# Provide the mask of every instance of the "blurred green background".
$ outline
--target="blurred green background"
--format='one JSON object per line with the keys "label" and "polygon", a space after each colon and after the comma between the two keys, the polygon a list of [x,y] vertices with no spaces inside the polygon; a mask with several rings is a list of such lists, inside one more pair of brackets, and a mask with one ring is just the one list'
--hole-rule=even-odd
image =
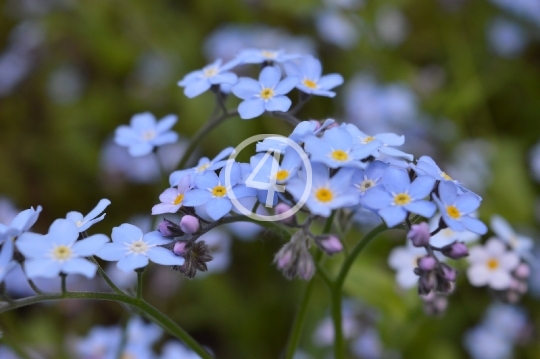
{"label": "blurred green background", "polygon": [[[143,165],[130,163],[109,145],[116,126],[128,123],[133,114],[150,110],[158,119],[170,113],[179,115],[175,130],[186,140],[209,118],[214,104],[209,92],[190,101],[176,84],[186,73],[203,67],[217,56],[233,56],[241,46],[300,49],[321,58],[325,73],[340,72],[346,80],[334,99],[314,98],[298,115],[302,119],[331,117],[356,123],[363,130],[364,119],[371,129],[382,128],[405,134],[409,150],[417,158],[426,153],[455,170],[454,178],[472,177],[470,185],[485,198],[479,216],[487,222],[491,214],[498,213],[533,237],[539,227],[535,210],[539,188],[531,174],[529,151],[540,138],[540,19],[511,11],[486,0],[334,0],[154,1],[132,0],[9,0],[0,2],[0,193],[20,209],[40,205],[44,208],[33,230],[44,234],[52,221],[74,210],[87,214],[102,197],[111,199],[105,220],[91,229],[110,235],[111,228],[150,211],[165,187],[162,181],[131,173]],[[251,241],[233,240],[229,269],[187,282],[180,274],[154,269],[147,277],[146,297],[222,358],[278,358],[284,346],[304,282],[285,280],[270,262],[284,240],[264,231]],[[359,258],[346,285],[348,296],[377,313],[375,323],[388,356],[449,359],[467,357],[462,345],[463,333],[478,322],[491,299],[486,288],[472,288],[462,274],[445,317],[426,317],[415,291],[399,291],[386,261],[391,248],[404,242],[403,233],[393,233],[374,242]],[[126,320],[126,313],[116,304],[81,302],[29,308],[0,315],[0,328],[5,334],[50,358],[70,358],[69,341],[84,335],[94,325],[109,325]],[[232,117],[201,142],[199,154],[212,157],[221,150],[257,133],[289,133],[292,127],[275,119],[262,117],[248,122]],[[326,315],[329,299],[323,284],[318,278],[300,347],[315,358],[327,358],[328,350],[316,346],[311,337],[320,320]],[[503,18],[519,27],[521,36],[502,35],[502,46],[490,31],[494,19]],[[540,344],[535,330],[514,352],[516,358],[537,358]],[[532,328],[538,328],[540,313],[536,299],[528,294],[523,300]],[[371,101],[395,83],[410,102],[395,104],[393,96],[383,97],[377,106]],[[375,88],[365,102],[355,100],[354,79]],[[360,226],[346,238],[351,243],[358,239],[364,227]],[[338,256],[327,261],[331,269],[343,258]],[[167,154],[177,158],[182,150],[174,147]],[[239,102],[231,98],[228,103],[230,109]],[[244,74],[256,76],[256,67]]]}

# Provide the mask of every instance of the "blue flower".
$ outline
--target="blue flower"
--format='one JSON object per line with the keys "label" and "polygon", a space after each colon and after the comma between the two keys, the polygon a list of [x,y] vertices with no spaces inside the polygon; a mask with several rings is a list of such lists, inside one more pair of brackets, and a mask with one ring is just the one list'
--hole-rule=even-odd
{"label": "blue flower", "polygon": [[226,187],[227,183],[225,177],[225,169],[221,170],[219,177],[212,171],[208,171],[203,174],[198,176],[195,180],[196,189],[192,190],[185,194],[184,203],[185,206],[203,206],[207,214],[214,220],[218,220],[231,211],[232,205],[230,198],[230,192],[234,190],[234,194],[237,199],[252,196],[256,196],[256,190],[252,188],[247,188],[245,185],[237,183],[241,180],[241,169],[238,164],[234,164],[231,169],[230,182],[230,186]]}
{"label": "blue flower", "polygon": [[328,91],[343,83],[343,77],[338,73],[321,76],[322,72],[322,67],[320,61],[312,56],[308,55],[302,58],[299,63],[289,62],[284,64],[285,69],[288,76],[296,76],[300,81],[296,84],[296,88],[305,93],[310,94],[329,97],[334,97],[336,92]]}
{"label": "blue flower", "polygon": [[0,243],[5,240],[14,238],[20,235],[24,232],[31,228],[37,220],[40,212],[41,212],[43,207],[39,206],[34,210],[33,206],[30,208],[21,212],[14,218],[9,226],[0,223]]}
{"label": "blue flower", "polygon": [[77,340],[75,347],[79,358],[116,359],[118,356],[119,349],[122,342],[122,330],[118,327],[106,327],[99,326],[92,328],[85,338]]}
{"label": "blue flower", "polygon": [[102,234],[96,234],[79,241],[77,241],[79,234],[79,229],[73,221],[65,219],[57,219],[52,224],[47,235],[43,235],[32,233],[23,233],[15,242],[16,247],[26,258],[24,265],[25,272],[28,278],[32,279],[38,277],[51,278],[57,276],[61,273],[70,274],[81,274],[89,278],[93,277],[97,269],[97,265],[84,258],[95,254],[109,241],[108,237]]}
{"label": "blue flower", "polygon": [[292,90],[298,81],[297,77],[288,77],[280,81],[281,77],[281,72],[278,66],[267,66],[260,72],[259,81],[249,78],[244,77],[240,78],[237,84],[232,89],[233,94],[244,100],[240,104],[238,108],[239,115],[243,119],[251,119],[261,115],[265,111],[287,111],[291,105],[291,100],[284,95]]}
{"label": "blue flower", "polygon": [[190,185],[191,179],[190,181],[191,176],[188,174],[181,179],[178,185],[178,188],[169,188],[164,191],[159,197],[159,198],[162,203],[153,206],[152,211],[152,215],[167,213],[176,213],[183,205],[185,193],[191,189]]}
{"label": "blue flower", "polygon": [[342,127],[334,127],[324,132],[322,139],[315,136],[309,136],[305,138],[305,149],[311,156],[311,162],[322,163],[332,168],[347,167],[364,167],[368,164],[360,161],[366,158],[383,144],[376,140],[363,144],[356,143],[350,134]]}
{"label": "blue flower", "polygon": [[101,258],[108,261],[118,261],[117,267],[123,271],[127,272],[147,266],[150,260],[153,262],[164,265],[182,265],[184,262],[184,258],[175,255],[172,251],[159,246],[170,243],[170,240],[165,239],[156,231],[150,232],[144,235],[138,227],[126,223],[114,228],[112,232],[112,242],[106,244],[95,254]]}
{"label": "blue flower", "polygon": [[[359,196],[351,194],[355,192],[351,182],[352,171],[348,170],[341,170],[330,178],[329,171],[325,166],[315,163],[312,167],[312,186],[307,200],[305,204],[312,214],[320,215],[324,217],[328,217],[333,209],[357,205],[359,201]],[[288,184],[286,189],[297,201],[300,200],[308,182],[309,182],[304,173],[302,173],[303,176],[293,179]]]}
{"label": "blue flower", "polygon": [[[483,235],[487,232],[487,228],[483,222],[470,215],[480,206],[480,199],[471,193],[466,193],[459,195],[457,186],[451,181],[440,182],[438,187],[439,197],[436,195],[433,196],[436,203],[442,216],[444,223],[454,231],[462,231],[466,230]],[[426,177],[419,177],[419,179]]]}
{"label": "blue flower", "polygon": [[524,50],[527,45],[527,37],[525,31],[516,23],[505,19],[499,16],[491,21],[488,28],[488,40],[494,52],[500,56],[507,58],[513,58],[519,55]]}
{"label": "blue flower", "polygon": [[97,217],[100,213],[104,211],[107,206],[111,203],[109,199],[101,199],[95,208],[91,211],[85,216],[78,212],[74,211],[70,212],[66,215],[66,219],[73,221],[81,232],[85,231],[94,224],[104,219],[105,213],[98,217]]}
{"label": "blue flower", "polygon": [[[299,144],[303,142],[305,138],[314,135],[316,135],[329,126],[335,122],[333,119],[326,119],[322,125],[320,122],[313,120],[307,121],[303,121],[298,124],[288,138],[294,141]],[[257,143],[256,148],[256,152],[265,152],[269,150],[279,150],[283,153],[285,153],[288,147],[287,143],[274,137],[271,136],[266,138],[261,142]]]}
{"label": "blue flower", "polygon": [[237,57],[238,61],[242,64],[249,64],[272,63],[281,63],[298,58],[301,55],[295,54],[286,54],[284,50],[276,50],[256,49],[243,49]]}
{"label": "blue flower", "polygon": [[376,158],[380,158],[380,154],[384,154],[396,157],[400,157],[413,161],[413,155],[403,152],[392,147],[396,146],[400,146],[404,144],[405,140],[404,136],[399,136],[395,134],[391,133],[386,133],[370,136],[360,131],[357,127],[352,124],[345,124],[343,125],[346,129],[354,138],[356,143],[361,144],[366,144],[376,140],[380,141],[383,145],[375,150],[371,155]]}
{"label": "blue flower", "polygon": [[428,218],[434,215],[436,207],[432,202],[424,200],[431,192],[435,184],[435,180],[427,176],[418,177],[411,183],[407,170],[391,167],[387,169],[382,178],[382,186],[377,186],[371,190],[366,192],[361,200],[361,204],[366,208],[376,210],[389,227],[393,227],[405,220],[409,212],[418,214]]}
{"label": "blue flower", "polygon": [[190,349],[184,345],[177,341],[169,341],[164,344],[162,353],[159,359],[200,359],[201,357]]}
{"label": "blue flower", "polygon": [[189,98],[193,98],[207,91],[213,85],[222,85],[220,84],[234,85],[238,80],[237,75],[229,71],[239,63],[236,61],[232,61],[222,65],[222,60],[218,59],[213,63],[208,65],[201,70],[198,70],[188,73],[182,80],[178,82],[178,86],[184,87],[184,94]]}
{"label": "blue flower", "polygon": [[17,262],[13,260],[13,241],[9,240],[5,241],[0,252],[0,283],[3,281],[7,273],[11,271],[15,266]]}
{"label": "blue flower", "polygon": [[210,160],[206,157],[201,158],[198,163],[195,167],[189,169],[179,170],[175,171],[170,175],[169,180],[171,187],[177,186],[182,178],[190,173],[192,182],[195,180],[196,176],[204,173],[207,171],[214,171],[224,167],[227,161],[223,159],[230,155],[234,151],[234,147],[228,147],[220,152],[214,159]]}
{"label": "blue flower", "polygon": [[381,161],[374,161],[369,163],[365,170],[360,169],[355,171],[352,177],[352,183],[360,192],[361,197],[369,190],[373,188],[379,184],[385,171],[389,166],[388,164]]}
{"label": "blue flower", "polygon": [[176,115],[169,115],[157,122],[154,116],[149,112],[145,112],[136,114],[131,118],[130,126],[122,125],[117,128],[115,134],[115,141],[118,145],[127,147],[131,156],[136,157],[142,156],[151,153],[154,148],[170,143],[175,143],[178,139],[178,134],[170,130],[177,121]]}

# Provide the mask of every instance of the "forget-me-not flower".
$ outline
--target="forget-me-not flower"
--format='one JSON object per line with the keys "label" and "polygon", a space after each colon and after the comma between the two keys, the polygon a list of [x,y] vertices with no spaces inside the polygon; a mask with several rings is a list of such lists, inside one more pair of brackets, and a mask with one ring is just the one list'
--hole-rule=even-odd
{"label": "forget-me-not flower", "polygon": [[186,193],[184,200],[184,206],[204,206],[205,211],[213,220],[217,220],[221,218],[231,211],[232,205],[230,198],[230,192],[234,190],[234,194],[237,199],[252,196],[256,196],[256,190],[253,188],[249,188],[242,184],[237,184],[241,179],[241,167],[237,164],[233,164],[229,180],[230,180],[228,188],[225,178],[225,169],[220,170],[219,178],[213,171],[208,171],[203,174],[198,176],[195,180],[195,184],[196,188]]}
{"label": "forget-me-not flower", "polygon": [[413,155],[403,152],[392,147],[396,146],[400,146],[404,144],[405,140],[404,136],[399,136],[392,133],[384,133],[371,136],[368,135],[359,130],[354,124],[344,124],[343,126],[353,137],[358,144],[367,144],[375,140],[381,141],[382,145],[370,154],[376,158],[383,154],[396,157],[400,157],[413,161]]}
{"label": "forget-me-not flower", "polygon": [[111,203],[109,199],[101,199],[98,203],[96,207],[83,217],[82,213],[74,211],[70,212],[66,215],[66,219],[73,221],[77,226],[80,232],[86,231],[90,227],[94,224],[104,219],[105,213],[98,217],[98,215],[104,211],[107,206]]}
{"label": "forget-me-not flower", "polygon": [[360,192],[361,197],[369,190],[380,184],[379,183],[385,171],[389,166],[388,164],[381,161],[374,161],[369,163],[365,169],[359,169],[354,171],[352,178],[352,183]]}
{"label": "forget-me-not flower", "polygon": [[[457,241],[459,242],[470,243],[479,240],[480,236],[476,233],[467,230],[461,231],[454,231],[451,227],[447,227],[442,229],[435,234],[430,238],[430,244],[437,247],[443,247]],[[437,214],[429,220],[429,227],[431,232],[438,228],[441,216],[440,214]]]}
{"label": "forget-me-not flower", "polygon": [[370,209],[374,209],[383,219],[389,227],[393,227],[404,221],[410,212],[429,218],[435,213],[436,207],[433,203],[423,199],[428,196],[433,189],[435,180],[427,176],[417,177],[411,184],[409,176],[407,171],[393,167],[389,167],[385,172],[381,181],[383,186],[377,186],[365,193],[361,200],[362,205]]}
{"label": "forget-me-not flower", "polygon": [[75,346],[75,350],[80,358],[116,359],[118,356],[119,349],[122,342],[122,331],[120,327],[106,327],[98,326],[91,329],[87,336],[76,341]]}
{"label": "forget-me-not flower", "polygon": [[[458,194],[458,188],[452,181],[446,181],[440,183],[438,187],[439,192],[439,196],[433,195],[443,219],[447,226],[456,231],[461,231],[466,230],[483,235],[487,232],[487,228],[484,223],[470,215],[480,206],[480,201],[477,196],[471,193]],[[429,178],[426,176],[422,176],[417,178]]]}
{"label": "forget-me-not flower", "polygon": [[322,163],[332,168],[347,167],[357,167],[362,168],[368,164],[360,161],[366,158],[383,144],[379,141],[375,140],[365,144],[356,144],[351,134],[342,127],[335,127],[325,131],[322,138],[314,136],[309,136],[305,138],[305,149],[311,156],[311,161],[317,163]]}
{"label": "forget-me-not flower", "polygon": [[159,359],[200,359],[201,357],[190,349],[181,343],[177,341],[172,340],[167,342],[163,346],[162,353]]}
{"label": "forget-me-not flower", "polygon": [[531,263],[534,261],[534,257],[532,251],[534,244],[533,240],[531,238],[517,234],[513,229],[509,223],[502,217],[498,215],[494,215],[491,217],[490,226],[491,228],[498,238],[510,246],[510,248],[523,258],[527,260]]}
{"label": "forget-me-not flower", "polygon": [[[312,167],[312,186],[305,204],[312,214],[320,215],[324,217],[328,217],[333,209],[352,206],[358,204],[359,196],[352,195],[355,191],[351,183],[351,171],[346,169],[342,169],[331,178],[328,170],[325,166],[315,163]],[[288,182],[286,189],[297,201],[301,198],[308,182],[309,182],[304,173],[303,176],[295,178]]]}
{"label": "forget-me-not flower", "polygon": [[118,261],[117,267],[125,272],[129,272],[133,270],[147,266],[150,260],[161,265],[182,265],[184,262],[184,258],[176,255],[170,250],[159,246],[170,243],[170,240],[164,239],[157,230],[143,235],[143,233],[138,227],[125,223],[118,227],[114,227],[112,233],[112,242],[105,244],[95,255],[107,261]]}
{"label": "forget-me-not flower", "polygon": [[285,69],[288,76],[296,76],[300,81],[296,84],[296,88],[305,93],[321,96],[331,97],[335,97],[335,92],[329,90],[343,83],[343,77],[338,73],[321,76],[322,72],[322,67],[319,60],[310,55],[302,57],[298,64],[292,62],[288,62],[284,64]]}
{"label": "forget-me-not flower", "polygon": [[159,197],[159,198],[162,203],[153,206],[152,211],[152,215],[167,213],[176,213],[183,205],[184,198],[186,192],[190,190],[191,176],[188,174],[183,177],[178,184],[177,188],[169,188],[164,191]]}
{"label": "forget-me-not flower", "polygon": [[218,59],[214,62],[206,66],[201,70],[197,70],[189,73],[180,81],[179,81],[177,86],[184,87],[184,94],[189,98],[193,98],[207,91],[213,85],[219,85],[223,84],[230,85],[234,85],[238,79],[237,75],[229,71],[239,63],[236,61],[231,61],[222,65],[222,59]]}
{"label": "forget-me-not flower", "polygon": [[290,108],[292,101],[284,95],[289,93],[294,87],[298,81],[298,77],[289,76],[281,81],[281,72],[278,66],[267,66],[260,72],[259,81],[245,77],[240,78],[238,82],[232,89],[232,93],[243,100],[238,107],[239,116],[243,119],[251,119],[261,115],[266,111],[280,111],[285,112]]}
{"label": "forget-me-not flower", "polygon": [[135,114],[130,121],[130,126],[122,125],[117,128],[115,132],[115,142],[121,146],[127,147],[131,156],[136,157],[142,156],[151,153],[154,148],[170,143],[175,143],[178,139],[178,134],[170,130],[177,121],[176,115],[169,115],[156,122],[154,115],[149,112],[143,113]]}
{"label": "forget-me-not flower", "polygon": [[177,186],[182,178],[188,174],[190,174],[192,183],[195,180],[196,176],[204,173],[207,171],[214,171],[219,169],[225,166],[226,162],[225,157],[229,156],[235,149],[232,147],[228,147],[223,150],[211,160],[206,157],[201,158],[196,166],[192,168],[182,170],[178,170],[171,173],[169,180],[171,187]]}
{"label": "forget-me-not flower", "polygon": [[417,261],[420,258],[426,255],[426,250],[422,247],[414,247],[410,241],[408,241],[406,246],[395,247],[390,253],[388,260],[388,265],[396,271],[396,280],[399,286],[404,289],[408,289],[413,287],[417,284],[419,277],[413,270],[418,266]]}
{"label": "forget-me-not flower", "polygon": [[21,212],[14,218],[9,226],[0,223],[0,243],[7,239],[11,239],[20,235],[24,232],[28,230],[37,221],[39,214],[42,210],[42,206],[37,206],[36,210],[32,207]]}
{"label": "forget-me-not flower", "polygon": [[283,63],[300,57],[300,55],[294,54],[286,54],[284,50],[252,49],[243,49],[237,57],[239,62],[242,64],[249,64],[272,63]]}
{"label": "forget-me-not flower", "polygon": [[77,242],[79,235],[79,229],[73,221],[66,219],[56,219],[50,227],[48,234],[44,235],[33,233],[24,233],[16,240],[15,244],[17,248],[26,258],[24,265],[25,272],[28,278],[32,279],[38,277],[51,278],[57,276],[61,273],[68,274],[81,274],[91,279],[95,274],[97,269],[97,265],[82,257],[94,256],[109,240],[107,236],[100,234],[93,235]]}

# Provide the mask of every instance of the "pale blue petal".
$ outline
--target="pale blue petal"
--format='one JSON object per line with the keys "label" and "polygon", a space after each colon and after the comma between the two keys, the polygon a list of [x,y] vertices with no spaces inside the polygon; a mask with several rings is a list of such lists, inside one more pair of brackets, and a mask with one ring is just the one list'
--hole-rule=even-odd
{"label": "pale blue petal", "polygon": [[332,200],[331,205],[332,208],[334,209],[338,208],[354,206],[358,204],[360,200],[360,198],[359,194],[355,193],[348,193],[350,194],[340,196]]}
{"label": "pale blue petal", "polygon": [[475,218],[466,216],[468,217],[462,217],[462,222],[464,227],[471,232],[483,235],[487,233],[487,228],[485,224],[481,221]]}
{"label": "pale blue petal", "polygon": [[250,188],[244,185],[238,185],[234,187],[233,186],[232,190],[234,194],[237,199],[254,196],[257,194],[257,190],[253,188]]}
{"label": "pale blue petal", "polygon": [[305,151],[313,156],[312,160],[315,158],[327,158],[331,153],[332,149],[330,145],[326,142],[319,138],[315,136],[308,136],[304,139],[305,147]]}
{"label": "pale blue petal", "polygon": [[358,145],[358,143],[351,152],[351,156],[354,156],[354,158],[359,159],[364,159],[368,157],[378,150],[383,146],[383,142],[376,140],[374,140],[366,144],[362,144]]}
{"label": "pale blue petal", "polygon": [[457,197],[457,198],[454,203],[457,209],[463,214],[468,214],[474,211],[479,207],[481,203],[475,195],[469,193],[465,193]]}
{"label": "pale blue petal", "polygon": [[[230,155],[234,150],[234,148],[232,147],[228,147],[224,149],[219,153],[219,154],[215,156],[213,160],[211,162],[215,164],[218,161],[220,161],[226,157],[230,156]],[[216,167],[215,169],[217,169]]]}
{"label": "pale blue petal", "polygon": [[320,202],[311,197],[310,196],[306,202],[306,205],[312,214],[317,215],[319,215],[325,217],[329,217],[331,213],[331,208],[327,205]]}
{"label": "pale blue petal", "polygon": [[457,198],[457,188],[455,184],[453,182],[449,181],[444,181],[446,182],[440,182],[438,187],[439,191],[440,200],[445,204],[448,205],[453,205],[455,202]]}
{"label": "pale blue petal", "polygon": [[10,225],[10,227],[14,228],[21,231],[26,231],[36,223],[39,214],[42,210],[42,206],[38,206],[35,210],[32,208],[23,211],[18,214],[13,220]]}
{"label": "pale blue petal", "polygon": [[177,85],[181,87],[184,87],[190,83],[195,81],[203,76],[203,71],[199,70],[195,70],[197,71],[193,71],[185,75],[183,79],[177,82]]}
{"label": "pale blue petal", "polygon": [[[14,245],[12,240],[7,240],[9,241],[5,241],[2,247],[0,254],[0,268],[6,265],[12,259],[13,255],[14,248],[13,247]],[[0,272],[2,272],[1,269]]]}
{"label": "pale blue petal", "polygon": [[401,136],[391,133],[385,133],[381,134],[378,134],[374,136],[377,139],[383,142],[387,145],[392,146],[399,146],[403,145],[405,141],[405,137],[403,135]]}
{"label": "pale blue petal", "polygon": [[300,89],[304,92],[319,96],[323,96],[327,97],[332,98],[336,96],[336,93],[332,91],[325,90],[319,89],[310,89],[306,87],[305,89],[309,90],[308,91],[304,90],[304,88]]}
{"label": "pale blue petal", "polygon": [[249,99],[244,101],[239,104],[238,110],[239,114],[242,119],[251,119],[259,116],[264,113],[265,109],[264,102],[262,99],[258,98],[259,99]]}
{"label": "pale blue petal", "polygon": [[212,196],[212,195],[208,190],[204,189],[193,189],[185,194],[183,202],[184,206],[193,207],[202,205],[208,202]]}
{"label": "pale blue petal", "polygon": [[343,77],[339,74],[330,74],[323,76],[319,79],[318,84],[320,88],[328,90],[340,85],[344,82]]}
{"label": "pale blue petal", "polygon": [[189,98],[193,98],[203,93],[209,89],[210,89],[211,85],[211,83],[205,78],[203,78],[203,79],[192,82],[191,82],[185,86],[184,91],[185,96]]}
{"label": "pale blue petal", "polygon": [[155,118],[153,114],[149,112],[142,113],[136,114],[131,117],[130,126],[137,132],[143,132],[147,130],[152,130],[155,128],[156,122]]}
{"label": "pale blue petal", "polygon": [[391,206],[382,209],[377,212],[384,220],[388,227],[393,227],[403,222],[407,215],[407,211],[401,207],[395,206]]}
{"label": "pale blue petal", "polygon": [[121,146],[129,146],[133,143],[139,141],[139,136],[131,127],[124,125],[122,125],[115,129],[115,137],[114,139],[115,143]]}
{"label": "pale blue petal", "polygon": [[140,239],[143,235],[142,231],[137,227],[131,224],[125,223],[118,227],[114,227],[112,231],[112,237],[113,242],[125,243],[123,242],[131,243]]}
{"label": "pale blue petal", "polygon": [[301,74],[301,72],[298,66],[298,65],[293,62],[285,62],[284,65],[285,71],[288,76],[295,76],[299,77]]}
{"label": "pale blue petal", "polygon": [[410,179],[408,175],[407,171],[393,167],[389,167],[386,171],[383,177],[382,181],[384,185],[389,192],[397,194],[406,192],[410,185]]}
{"label": "pale blue petal", "polygon": [[104,260],[111,261],[117,261],[127,255],[128,249],[125,244],[116,242],[111,242],[113,243],[108,243],[104,244],[102,248],[96,253],[96,256]]}
{"label": "pale blue petal", "polygon": [[82,240],[78,241],[73,244],[72,248],[76,255],[85,257],[90,256],[95,254],[107,243],[109,243],[109,239],[106,235],[100,234],[96,234]]}
{"label": "pale blue petal", "polygon": [[159,231],[155,230],[145,234],[143,237],[143,241],[149,245],[163,245],[171,243],[171,240],[169,239],[164,238]]}
{"label": "pale blue petal", "polygon": [[352,136],[344,129],[339,127],[335,127],[326,131],[323,136],[323,140],[330,145],[332,149],[341,149],[347,151],[351,149],[353,142]]}
{"label": "pale blue petal", "polygon": [[268,111],[279,111],[286,112],[290,107],[292,103],[290,99],[288,97],[284,96],[275,96],[265,102],[265,109]]}
{"label": "pale blue petal", "polygon": [[178,134],[175,132],[171,131],[162,134],[153,139],[151,142],[154,146],[161,146],[165,144],[173,143],[177,142],[178,138]]}
{"label": "pale blue petal", "polygon": [[274,90],[275,94],[278,95],[283,95],[289,93],[296,86],[299,81],[299,78],[294,76],[289,76],[278,83]]}
{"label": "pale blue petal", "polygon": [[321,77],[322,71],[322,66],[320,61],[312,56],[310,55],[305,57],[301,63],[300,68],[303,74],[308,78],[313,80],[317,80]]}
{"label": "pale blue petal", "polygon": [[147,257],[143,255],[133,255],[133,254],[125,257],[119,260],[117,264],[117,267],[121,270],[126,273],[128,273],[138,268],[140,268],[144,267],[148,265],[148,257]]}
{"label": "pale blue petal", "polygon": [[411,184],[409,188],[409,192],[410,196],[414,199],[422,199],[428,196],[431,191],[432,191],[435,184],[436,180],[431,177],[427,176],[420,176],[415,179]]}
{"label": "pale blue petal", "polygon": [[206,204],[205,209],[208,215],[214,220],[218,220],[231,211],[232,207],[231,201],[227,198],[213,198]]}
{"label": "pale blue petal", "polygon": [[208,79],[211,84],[224,84],[233,85],[237,83],[238,79],[237,75],[231,72],[225,72],[218,74]]}
{"label": "pale blue petal", "polygon": [[138,142],[138,143],[131,145],[128,149],[129,154],[134,157],[140,157],[148,154],[151,153],[154,147],[153,145],[147,142]]}
{"label": "pale blue petal", "polygon": [[79,235],[79,230],[75,223],[70,220],[64,219],[56,219],[49,228],[49,232],[47,238],[54,243],[58,244],[69,245],[76,241]]}
{"label": "pale blue petal", "polygon": [[169,203],[161,203],[153,206],[151,212],[152,215],[157,215],[167,213],[174,213],[178,212],[178,211],[182,205],[183,204],[176,205]]}
{"label": "pale blue petal", "polygon": [[81,258],[74,258],[67,261],[62,264],[61,269],[62,272],[68,274],[80,274],[88,278],[92,278],[95,276],[97,269],[97,265],[85,259]]}
{"label": "pale blue petal", "polygon": [[265,88],[274,88],[281,78],[281,72],[278,66],[267,66],[265,67],[264,67],[260,74],[259,79],[260,84]]}
{"label": "pale blue petal", "polygon": [[195,186],[199,189],[204,190],[211,189],[218,185],[219,183],[219,179],[215,172],[211,171],[207,171],[202,174],[196,177],[195,182]]}
{"label": "pale blue petal", "polygon": [[173,171],[169,177],[169,182],[171,186],[172,187],[177,186],[182,178],[187,175],[193,172],[193,169],[187,169],[183,170]]}
{"label": "pale blue petal", "polygon": [[93,210],[90,211],[84,218],[84,220],[92,219],[104,211],[107,206],[111,204],[111,201],[107,199],[101,199]]}
{"label": "pale blue petal", "polygon": [[397,157],[401,157],[411,161],[415,158],[412,154],[409,154],[397,149],[389,147],[382,147],[378,150],[382,153],[392,156]]}
{"label": "pale blue petal", "polygon": [[258,81],[251,78],[243,77],[239,79],[237,84],[232,87],[233,94],[241,99],[246,100],[251,98],[257,95],[261,92],[261,87]]}
{"label": "pale blue petal", "polygon": [[15,245],[19,252],[20,252],[27,258],[40,258],[45,256],[52,249],[52,245],[46,236],[34,233],[30,233],[26,232],[19,236],[15,242]]}
{"label": "pale blue petal", "polygon": [[404,206],[403,207],[408,211],[422,216],[427,218],[431,218],[435,213],[437,207],[434,203],[427,201],[422,200],[418,201],[412,202]]}
{"label": "pale blue petal", "polygon": [[361,203],[364,207],[372,209],[381,209],[389,206],[393,202],[393,198],[391,194],[390,194],[379,186],[376,186],[368,191],[367,190],[361,200]]}
{"label": "pale blue petal", "polygon": [[[445,209],[442,215],[442,216],[444,223],[446,223],[449,228],[455,231],[460,232],[464,231],[465,229],[461,221],[458,221],[453,219],[447,215]],[[463,217],[461,218],[465,218],[467,217]]]}
{"label": "pale blue petal", "polygon": [[153,262],[158,264],[165,265],[183,265],[185,261],[183,257],[175,255],[172,251],[162,247],[152,247],[147,253],[148,258]]}
{"label": "pale blue petal", "polygon": [[156,127],[155,129],[157,133],[162,133],[167,131],[171,129],[177,121],[177,116],[172,114],[166,116],[157,122]]}
{"label": "pale blue petal", "polygon": [[40,259],[34,259],[26,260],[24,264],[24,269],[27,277],[31,279],[40,277],[43,278],[52,278],[58,276],[60,272],[61,267],[60,263],[53,260],[49,258],[44,258]]}

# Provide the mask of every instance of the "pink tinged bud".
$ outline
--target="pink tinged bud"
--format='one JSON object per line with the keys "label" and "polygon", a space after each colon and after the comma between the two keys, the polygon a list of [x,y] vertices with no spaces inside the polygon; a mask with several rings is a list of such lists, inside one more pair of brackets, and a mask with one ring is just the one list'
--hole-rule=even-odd
{"label": "pink tinged bud", "polygon": [[186,248],[186,242],[176,242],[174,246],[173,251],[176,255],[181,256],[182,256],[187,252],[185,246]]}
{"label": "pink tinged bud", "polygon": [[428,245],[431,237],[428,224],[425,222],[418,224],[412,225],[410,230],[407,235],[407,238],[411,240],[414,246],[419,247],[423,247]]}
{"label": "pink tinged bud", "polygon": [[291,262],[293,255],[291,251],[286,251],[282,253],[279,253],[279,255],[277,259],[277,265],[279,269],[282,269],[289,266]]}
{"label": "pink tinged bud", "polygon": [[196,233],[199,229],[200,223],[199,225],[199,220],[195,217],[190,215],[187,215],[183,216],[180,222],[180,226],[181,230],[185,233],[190,234]]}
{"label": "pink tinged bud", "polygon": [[451,282],[455,282],[455,281],[457,277],[457,271],[453,268],[447,265],[443,264],[442,263],[441,268],[443,273],[444,279]]}
{"label": "pink tinged bud", "polygon": [[163,236],[173,236],[174,234],[169,228],[169,227],[171,224],[171,222],[165,220],[161,222],[160,222],[158,226],[158,230],[161,234]]}
{"label": "pink tinged bud", "polygon": [[341,252],[343,250],[343,246],[341,242],[338,237],[331,235],[327,237],[327,238],[320,241],[320,245],[323,250],[329,255],[333,255],[333,254]]}
{"label": "pink tinged bud", "polygon": [[307,254],[302,256],[301,257],[298,264],[297,273],[300,278],[304,280],[310,280],[313,276],[315,272],[315,265],[311,256],[308,251]]}
{"label": "pink tinged bud", "polygon": [[419,268],[423,271],[431,271],[436,267],[437,263],[436,259],[434,257],[430,256],[427,256],[423,257],[418,260],[418,264]]}
{"label": "pink tinged bud", "polygon": [[530,275],[530,267],[526,263],[522,263],[520,264],[519,264],[514,273],[517,278],[523,279],[527,279]]}
{"label": "pink tinged bud", "polygon": [[441,251],[444,255],[448,257],[453,259],[457,259],[462,258],[468,256],[468,249],[466,245],[462,242],[458,242],[456,241],[444,247],[443,247]]}
{"label": "pink tinged bud", "polygon": [[[281,215],[286,212],[293,208],[289,205],[285,203],[280,203],[276,205],[275,210],[275,215]],[[285,224],[293,224],[295,223],[295,219],[294,215],[291,215],[280,220],[280,222],[281,222]]]}

